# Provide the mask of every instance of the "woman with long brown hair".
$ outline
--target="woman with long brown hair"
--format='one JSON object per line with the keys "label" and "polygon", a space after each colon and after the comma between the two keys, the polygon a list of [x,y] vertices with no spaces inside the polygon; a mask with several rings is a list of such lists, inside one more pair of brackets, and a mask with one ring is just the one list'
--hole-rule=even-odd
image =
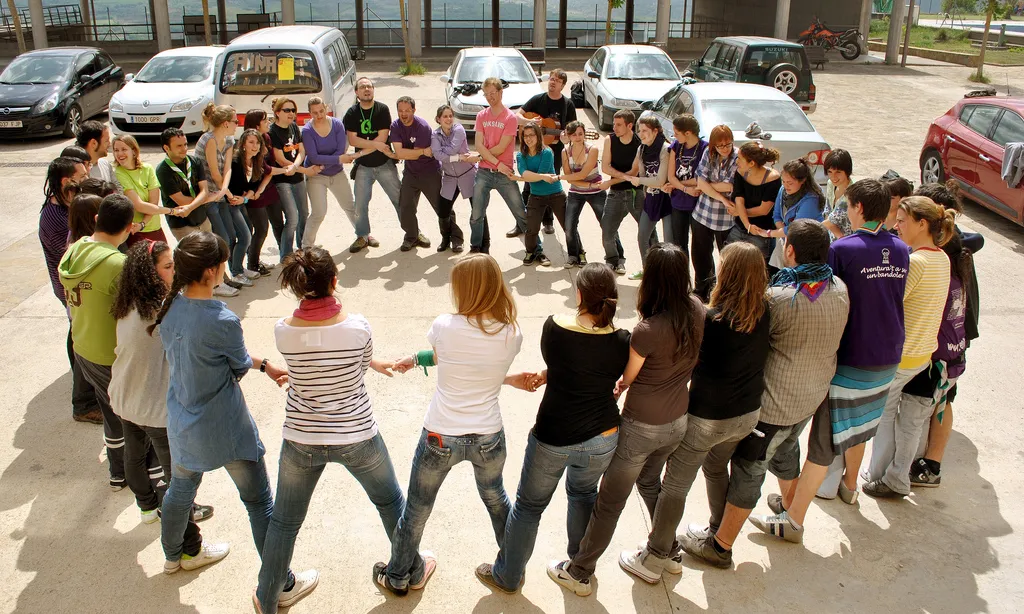
{"label": "woman with long brown hair", "polygon": [[436,568],[437,560],[429,553],[418,553],[419,544],[439,490],[450,470],[463,461],[473,464],[478,491],[488,511],[498,547],[504,544],[506,522],[511,506],[504,488],[502,474],[506,453],[505,438],[498,396],[502,384],[533,391],[534,372],[508,375],[508,369],[521,348],[522,334],[518,326],[516,305],[497,262],[487,254],[473,253],[459,260],[451,271],[451,290],[456,313],[437,316],[426,335],[433,349],[418,352],[395,363],[395,370],[404,372],[416,366],[438,366],[437,385],[424,420],[424,425],[413,459],[405,510],[393,535],[390,563],[378,562],[373,567],[374,582],[395,595],[406,595],[409,589],[422,589]]}
{"label": "woman with long brown hair", "polygon": [[[263,138],[257,129],[247,129],[241,135],[232,161],[231,176],[227,198],[232,204],[241,200],[242,207],[247,210],[253,231],[252,238],[247,251],[247,266],[243,271],[243,275],[252,280],[270,274],[270,267],[259,262],[259,256],[268,233],[269,221],[268,207],[270,203],[266,194],[273,175],[285,173],[284,169],[269,166],[266,161],[267,152]],[[277,191],[271,188],[271,194],[276,201]]]}

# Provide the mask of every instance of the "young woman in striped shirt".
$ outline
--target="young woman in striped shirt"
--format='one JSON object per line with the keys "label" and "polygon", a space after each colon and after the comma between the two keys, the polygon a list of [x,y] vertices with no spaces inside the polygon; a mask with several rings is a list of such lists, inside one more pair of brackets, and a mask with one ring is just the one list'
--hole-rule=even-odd
{"label": "young woman in striped shirt", "polygon": [[259,585],[252,599],[258,612],[275,613],[285,585],[298,531],[301,527],[317,482],[329,462],[340,463],[358,480],[377,509],[389,539],[406,504],[386,446],[375,421],[363,377],[368,368],[391,378],[392,364],[374,360],[371,326],[362,315],[347,313],[335,295],[338,269],[329,251],[318,247],[306,247],[287,255],[280,275],[281,285],[300,299],[299,308],[289,317],[280,319],[275,328],[277,348],[287,362],[289,382],[278,481],[277,496],[263,551]]}

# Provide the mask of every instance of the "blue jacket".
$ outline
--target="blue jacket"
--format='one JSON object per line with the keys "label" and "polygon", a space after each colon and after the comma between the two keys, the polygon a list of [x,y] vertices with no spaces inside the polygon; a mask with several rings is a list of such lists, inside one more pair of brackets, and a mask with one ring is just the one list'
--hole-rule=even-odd
{"label": "blue jacket", "polygon": [[773,218],[776,223],[781,222],[784,224],[784,231],[788,231],[789,226],[795,219],[813,219],[819,222],[823,221],[822,210],[819,206],[821,202],[815,193],[808,191],[797,203],[797,204],[784,213],[783,210],[783,200],[786,193],[784,189],[779,191],[775,203],[773,214]]}

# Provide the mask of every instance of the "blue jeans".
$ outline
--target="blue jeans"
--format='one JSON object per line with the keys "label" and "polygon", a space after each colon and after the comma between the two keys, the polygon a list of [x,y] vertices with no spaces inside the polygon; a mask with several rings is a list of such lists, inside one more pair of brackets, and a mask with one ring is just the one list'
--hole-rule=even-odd
{"label": "blue jeans", "polygon": [[[502,472],[506,456],[505,437],[503,430],[493,434],[453,436],[441,435],[441,446],[435,440],[428,441],[428,433],[424,428],[413,458],[408,490],[408,498],[405,510],[392,537],[392,554],[386,572],[392,586],[400,589],[422,581],[424,573],[424,562],[418,551],[425,525],[431,513],[437,493],[451,468],[463,461],[468,461],[473,465],[478,492],[490,515],[493,531],[499,547],[503,544],[506,524],[511,506],[503,485]],[[462,512],[459,508],[452,506],[454,511]]]}
{"label": "blue jeans", "polygon": [[223,221],[221,213],[222,208],[228,206],[226,202],[222,200],[207,203],[207,212],[211,227],[213,233],[222,238],[228,243],[228,233]]}
{"label": "blue jeans", "polygon": [[[225,240],[230,250],[229,267],[230,274],[234,276],[242,274],[244,261],[251,239],[251,235],[248,224],[243,214],[244,205],[234,206],[230,205],[225,201],[219,201],[217,208],[212,207],[216,203],[211,203],[208,212],[215,233]],[[214,219],[219,219],[219,229],[217,224]]]}
{"label": "blue jeans", "polygon": [[567,197],[565,219],[565,227],[568,255],[578,257],[585,252],[578,231],[579,220],[584,204],[589,203],[599,223],[600,223],[604,215],[607,196],[605,191],[589,194],[583,194],[569,191]]}
{"label": "blue jeans", "polygon": [[281,260],[295,249],[296,245],[301,245],[301,240],[309,213],[309,207],[307,199],[305,180],[293,184],[285,183],[275,183],[280,203],[284,212],[285,222],[279,248]]}
{"label": "blue jeans", "polygon": [[621,190],[609,190],[601,223],[602,231],[602,240],[604,245],[607,264],[614,266],[625,263],[625,258],[618,235],[619,226],[627,214],[631,215],[639,224],[643,203],[643,190],[636,188],[629,188]]}
{"label": "blue jeans", "polygon": [[[191,516],[193,504],[204,473],[191,471],[176,464],[172,468],[172,476],[162,504],[161,544],[167,561],[180,561],[186,526]],[[238,460],[227,463],[224,467],[238,490],[240,498],[247,509],[255,546],[261,557],[264,550],[264,544],[274,505],[265,463],[262,457],[258,461]]]}
{"label": "blue jeans", "polygon": [[561,447],[550,446],[538,441],[532,432],[529,436],[516,501],[506,524],[504,544],[498,554],[492,570],[493,577],[498,584],[510,590],[517,590],[523,578],[525,567],[533,552],[541,516],[548,505],[563,473],[567,468],[566,489],[568,499],[567,532],[568,539],[567,554],[571,558],[576,554],[587,527],[598,493],[598,484],[614,455],[618,439],[618,430],[612,433],[599,435],[578,444]]}
{"label": "blue jeans", "polygon": [[354,183],[355,217],[355,236],[364,238],[370,236],[369,205],[374,181],[378,182],[390,200],[395,209],[396,215],[400,213],[400,196],[401,184],[395,163],[390,160],[384,164],[376,167],[357,166]]}
{"label": "blue jeans", "polygon": [[[495,170],[480,168],[477,172],[474,184],[474,194],[471,200],[472,206],[472,212],[470,220],[471,234],[470,247],[480,247],[483,241],[484,223],[491,191],[496,190],[505,201],[516,221],[517,227],[521,233],[526,233],[527,226],[526,208],[519,189],[515,182],[511,180],[503,174]],[[538,236],[538,250],[542,250],[542,242]]]}
{"label": "blue jeans", "polygon": [[381,435],[377,434],[369,440],[349,445],[307,445],[284,440],[281,449],[276,502],[267,532],[262,566],[260,570],[257,594],[265,614],[276,613],[278,600],[287,580],[287,571],[293,554],[296,538],[305,518],[313,492],[327,464],[333,462],[343,465],[358,481],[376,507],[388,537],[392,536],[405,506],[405,499],[397,479],[387,448]]}

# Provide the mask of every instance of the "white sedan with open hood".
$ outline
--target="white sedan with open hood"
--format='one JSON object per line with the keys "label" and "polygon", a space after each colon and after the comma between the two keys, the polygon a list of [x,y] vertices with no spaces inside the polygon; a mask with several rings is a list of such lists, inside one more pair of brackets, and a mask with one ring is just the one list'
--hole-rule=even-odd
{"label": "white sedan with open hood", "polygon": [[516,111],[532,97],[545,91],[542,82],[547,78],[537,75],[523,54],[515,48],[475,47],[460,50],[446,73],[439,78],[445,83],[446,102],[453,108],[455,119],[470,132],[474,131],[476,114],[488,106],[481,89],[483,81],[489,77],[497,77],[505,83],[503,102],[506,107]]}

